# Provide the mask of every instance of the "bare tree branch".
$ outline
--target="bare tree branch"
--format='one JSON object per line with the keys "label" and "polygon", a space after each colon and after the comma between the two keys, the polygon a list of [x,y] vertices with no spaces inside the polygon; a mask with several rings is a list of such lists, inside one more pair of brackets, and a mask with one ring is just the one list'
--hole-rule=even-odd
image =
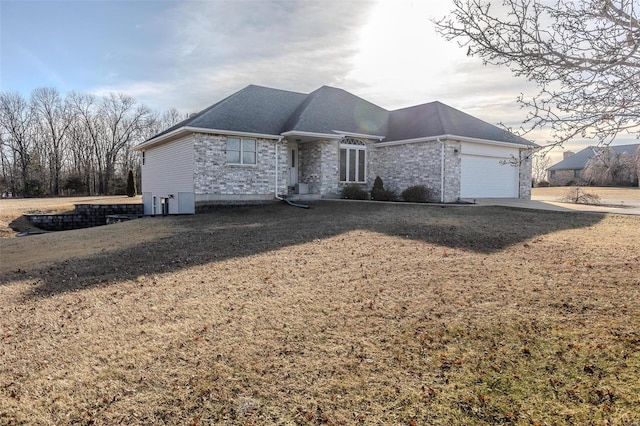
{"label": "bare tree branch", "polygon": [[517,101],[529,111],[519,132],[523,135],[537,128],[547,127],[551,129],[554,146],[576,137],[596,139],[602,144],[609,144],[617,135],[631,133],[640,136],[640,32],[638,16],[640,6],[636,0],[586,0],[582,1],[558,0],[554,3],[537,0],[505,0],[500,8],[484,0],[454,0],[454,9],[449,16],[436,21],[437,31],[448,40],[456,40],[460,46],[468,47],[468,55],[480,57],[485,64],[508,66],[514,75],[524,77],[538,84],[539,92],[530,98],[521,95]]}

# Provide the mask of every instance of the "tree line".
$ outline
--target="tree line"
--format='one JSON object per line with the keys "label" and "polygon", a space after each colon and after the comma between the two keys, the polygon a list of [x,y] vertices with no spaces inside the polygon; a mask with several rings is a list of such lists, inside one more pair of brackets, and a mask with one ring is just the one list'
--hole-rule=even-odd
{"label": "tree line", "polygon": [[16,91],[0,91],[0,194],[26,197],[72,195],[110,195],[125,192],[128,170],[134,170],[135,175],[140,176],[140,157],[131,150],[134,146],[186,118],[173,107],[159,114],[127,94],[113,92],[100,96],[88,93],[70,92],[63,97],[56,88],[36,88],[28,98]]}

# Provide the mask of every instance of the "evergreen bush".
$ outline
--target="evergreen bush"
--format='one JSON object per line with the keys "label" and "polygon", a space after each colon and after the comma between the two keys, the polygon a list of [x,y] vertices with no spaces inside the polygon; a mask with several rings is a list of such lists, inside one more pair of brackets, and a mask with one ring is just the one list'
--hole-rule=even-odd
{"label": "evergreen bush", "polygon": [[128,173],[127,179],[126,194],[129,197],[133,197],[136,195],[137,191],[135,179],[134,175],[133,170],[130,169]]}
{"label": "evergreen bush", "polygon": [[378,175],[374,181],[373,188],[371,191],[371,199],[378,201],[393,201],[397,199],[395,192],[390,190],[384,189],[383,182],[381,178]]}

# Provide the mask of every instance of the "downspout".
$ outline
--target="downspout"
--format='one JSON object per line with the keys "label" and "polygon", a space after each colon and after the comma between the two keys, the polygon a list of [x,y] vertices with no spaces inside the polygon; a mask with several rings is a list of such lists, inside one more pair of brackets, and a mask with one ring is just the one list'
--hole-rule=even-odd
{"label": "downspout", "polygon": [[440,203],[444,203],[444,198],[445,178],[444,174],[445,166],[445,144],[439,137],[435,139],[441,144],[441,154],[440,158],[441,166],[440,199]]}
{"label": "downspout", "polygon": [[282,140],[282,137],[276,142],[275,149],[275,180],[274,195],[275,199],[282,201],[292,206],[297,207],[308,209],[310,205],[306,205],[294,203],[278,195],[278,174],[279,152],[279,144]]}
{"label": "downspout", "polygon": [[279,200],[283,200],[283,198],[279,197],[278,194],[278,172],[279,148],[279,144],[282,140],[282,138],[279,138],[275,145],[275,182],[274,193],[274,197]]}

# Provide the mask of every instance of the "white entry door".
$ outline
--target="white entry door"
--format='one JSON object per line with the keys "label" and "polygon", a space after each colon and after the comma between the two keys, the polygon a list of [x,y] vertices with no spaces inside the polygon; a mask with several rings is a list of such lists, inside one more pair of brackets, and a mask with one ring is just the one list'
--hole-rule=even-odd
{"label": "white entry door", "polygon": [[298,174],[299,148],[297,143],[288,143],[288,151],[289,173],[289,186],[294,187],[298,182]]}

